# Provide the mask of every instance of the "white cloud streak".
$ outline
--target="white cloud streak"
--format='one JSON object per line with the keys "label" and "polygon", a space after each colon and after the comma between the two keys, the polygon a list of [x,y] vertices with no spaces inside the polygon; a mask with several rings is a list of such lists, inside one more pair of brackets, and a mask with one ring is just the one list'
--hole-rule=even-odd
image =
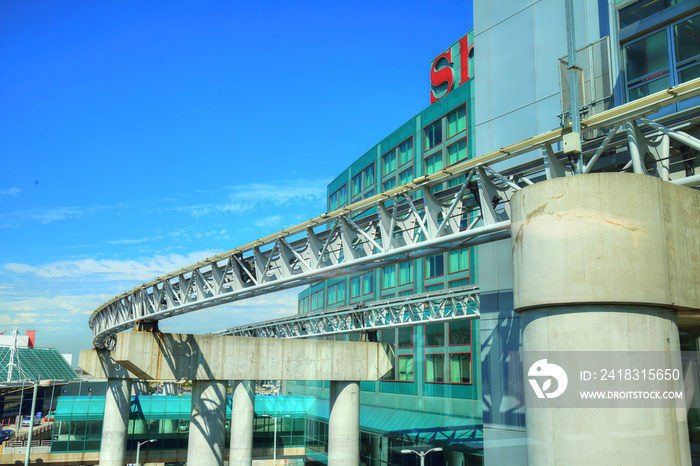
{"label": "white cloud streak", "polygon": [[43,278],[56,279],[88,277],[96,281],[149,281],[157,277],[185,267],[205,258],[215,255],[221,251],[205,250],[190,253],[186,255],[173,254],[165,255],[157,255],[152,257],[130,260],[96,259],[65,260],[37,266],[17,263],[8,263],[3,267],[6,271],[17,274],[31,274]]}
{"label": "white cloud streak", "polygon": [[302,203],[317,202],[325,199],[327,180],[317,179],[306,180],[301,178],[296,180],[285,180],[272,183],[251,183],[229,187],[230,191],[227,201],[217,204],[206,204],[187,206],[177,208],[178,211],[184,212],[196,217],[218,213],[239,213],[248,212],[259,206],[285,206]]}
{"label": "white cloud streak", "polygon": [[14,187],[12,187],[12,188],[0,190],[0,199],[10,196],[15,197],[21,192],[21,189]]}

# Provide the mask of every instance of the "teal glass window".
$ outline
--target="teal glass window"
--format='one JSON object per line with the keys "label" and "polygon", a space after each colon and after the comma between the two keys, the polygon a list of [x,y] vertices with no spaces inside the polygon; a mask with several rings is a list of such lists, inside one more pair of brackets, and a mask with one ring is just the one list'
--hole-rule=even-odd
{"label": "teal glass window", "polygon": [[413,162],[413,140],[414,139],[410,138],[405,141],[400,145],[398,149],[399,157],[399,167],[409,162]]}
{"label": "teal glass window", "polygon": [[391,265],[382,268],[382,289],[393,288],[396,284],[396,265]]}
{"label": "teal glass window", "polygon": [[465,383],[467,384],[472,382],[472,374],[471,353],[453,353],[449,355],[449,373],[450,383]]}
{"label": "teal glass window", "polygon": [[444,275],[444,258],[443,254],[438,254],[425,258],[425,278],[428,279]]}
{"label": "teal glass window", "polygon": [[392,177],[383,183],[383,191],[387,191],[396,187],[397,183],[396,182],[396,178]]}
{"label": "teal glass window", "polygon": [[447,165],[451,165],[461,161],[467,158],[467,143],[466,138],[464,138],[451,145],[447,149]]}
{"label": "teal glass window", "polygon": [[686,1],[687,0],[640,0],[627,7],[623,8],[619,10],[620,27],[623,28],[649,17],[666,9]]}
{"label": "teal glass window", "polygon": [[434,154],[430,156],[425,158],[424,163],[425,161],[425,174],[428,175],[435,173],[443,168],[442,159],[442,153],[443,152],[439,151]]}
{"label": "teal glass window", "polygon": [[350,297],[353,298],[359,297],[361,294],[362,277],[360,276],[356,276],[351,278],[351,283],[350,287],[351,287]]}
{"label": "teal glass window", "polygon": [[413,355],[398,355],[398,380],[403,381],[414,381],[414,360]]}
{"label": "teal glass window", "polygon": [[413,167],[411,167],[399,173],[399,185],[402,185],[412,181],[413,179]]}
{"label": "teal glass window", "polygon": [[399,285],[405,285],[413,282],[413,261],[408,261],[399,264],[398,269],[399,267]]}
{"label": "teal glass window", "polygon": [[398,346],[401,350],[401,348],[412,348],[414,345],[413,339],[414,337],[414,331],[413,327],[402,327],[398,329]]}
{"label": "teal glass window", "polygon": [[442,142],[442,123],[441,119],[428,126],[424,130],[424,137],[425,145],[424,150],[428,150],[433,147],[434,147]]}
{"label": "teal glass window", "polygon": [[449,273],[453,273],[470,269],[469,268],[469,248],[464,248],[466,249],[453,250],[449,252],[449,262],[448,266]]}
{"label": "teal glass window", "polygon": [[397,151],[393,150],[383,156],[383,175],[387,175],[396,169],[396,152]]}
{"label": "teal glass window", "polygon": [[445,382],[445,358],[444,354],[426,354],[425,367],[425,378],[426,382],[432,382],[434,383]]}
{"label": "teal glass window", "polygon": [[449,346],[471,345],[471,320],[457,320],[448,323],[449,335]]}
{"label": "teal glass window", "polygon": [[676,52],[675,56],[678,75],[678,82],[681,83],[700,77],[700,14],[675,24],[673,29]]}
{"label": "teal glass window", "polygon": [[466,130],[466,106],[462,106],[447,115],[447,132],[448,138],[452,137],[457,134],[461,132]]}
{"label": "teal glass window", "polygon": [[445,332],[444,323],[426,324],[424,329],[425,337],[425,346],[429,347],[440,346],[445,346]]}

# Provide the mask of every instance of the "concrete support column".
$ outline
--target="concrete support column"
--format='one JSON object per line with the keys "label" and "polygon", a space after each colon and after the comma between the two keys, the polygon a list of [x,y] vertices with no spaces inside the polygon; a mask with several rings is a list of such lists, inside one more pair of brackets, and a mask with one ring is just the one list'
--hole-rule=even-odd
{"label": "concrete support column", "polygon": [[178,395],[178,390],[179,384],[175,382],[163,382],[163,393],[164,395],[173,396]]}
{"label": "concrete support column", "polygon": [[149,396],[149,383],[146,381],[138,379],[134,379],[132,385],[132,396]]}
{"label": "concrete support column", "polygon": [[451,450],[444,450],[444,456],[447,466],[465,466],[465,460],[464,455],[462,452]]}
{"label": "concrete support column", "polygon": [[102,432],[99,466],[123,466],[126,462],[126,440],[130,408],[132,381],[128,379],[110,378],[107,383],[107,387]]}
{"label": "concrete support column", "polygon": [[251,381],[235,381],[233,385],[232,394],[232,408],[231,431],[229,466],[252,466],[253,433],[254,403],[255,401],[255,382]]}
{"label": "concrete support column", "polygon": [[359,424],[360,396],[359,382],[330,381],[330,400],[328,458],[329,466],[355,466],[360,463],[359,454],[360,437]]}
{"label": "concrete support column", "polygon": [[192,384],[192,410],[190,420],[187,462],[188,466],[222,466],[224,461],[225,433],[225,423],[227,396],[227,382],[215,380],[194,380]]}
{"label": "concrete support column", "polygon": [[[514,306],[522,318],[524,351],[604,351],[617,352],[652,351],[665,352],[670,367],[680,367],[678,320],[680,313],[700,308],[700,291],[695,285],[700,272],[700,193],[648,176],[628,174],[596,174],[552,179],[524,188],[511,198],[513,258]],[[626,408],[530,408],[535,396],[524,380],[529,465],[573,465],[606,464],[623,465],[656,464],[691,465],[686,410],[672,407]]]}

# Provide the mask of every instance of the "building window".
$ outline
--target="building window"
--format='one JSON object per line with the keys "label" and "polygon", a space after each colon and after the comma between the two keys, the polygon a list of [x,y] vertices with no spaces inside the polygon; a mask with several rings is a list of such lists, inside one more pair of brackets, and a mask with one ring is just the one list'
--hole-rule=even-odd
{"label": "building window", "polygon": [[366,190],[374,188],[374,164],[372,164],[354,177],[352,179],[352,194],[353,198],[361,193]]}
{"label": "building window", "polygon": [[347,189],[345,183],[342,187],[332,194],[329,198],[329,213],[341,207],[346,205],[347,199]]}
{"label": "building window", "polygon": [[410,138],[405,141],[398,147],[399,159],[399,166],[402,166],[408,163],[413,161],[413,140],[414,139]]}
{"label": "building window", "polygon": [[361,286],[362,280],[361,276],[355,276],[350,279],[351,288],[350,297],[353,298],[359,297],[361,294]]}
{"label": "building window", "polygon": [[300,299],[298,303],[298,310],[299,314],[309,313],[309,298],[307,297],[303,297],[305,298]]}
{"label": "building window", "polygon": [[693,79],[700,76],[700,15],[694,16],[664,27],[638,39],[624,45],[626,67],[628,99],[631,101]]}
{"label": "building window", "polygon": [[387,175],[392,172],[396,169],[396,152],[397,151],[393,150],[383,156],[383,175]]}
{"label": "building window", "polygon": [[451,145],[447,147],[447,165],[452,165],[461,161],[467,159],[467,149],[466,138],[464,138]]}
{"label": "building window", "polygon": [[443,254],[439,254],[431,256],[425,258],[425,279],[428,279],[444,275],[444,258]]}
{"label": "building window", "polygon": [[399,264],[399,285],[405,285],[413,282],[413,261],[404,262]]}
{"label": "building window", "polygon": [[447,115],[447,134],[448,138],[452,137],[457,134],[461,132],[466,130],[466,106],[462,106]]}
{"label": "building window", "polygon": [[336,284],[328,287],[327,296],[328,301],[328,305],[339,304],[344,304],[345,300],[345,282],[340,282]]}
{"label": "building window", "polygon": [[413,348],[414,344],[414,327],[402,327],[398,329],[398,349],[409,348]]}
{"label": "building window", "polygon": [[469,269],[469,248],[464,248],[466,249],[453,250],[449,252],[449,262],[448,267],[449,273],[454,273],[467,270]]}
{"label": "building window", "polygon": [[451,322],[448,324],[449,340],[449,346],[471,345],[471,320],[457,320]]}
{"label": "building window", "polygon": [[426,354],[425,367],[425,382],[441,383],[445,382],[445,354]]}
{"label": "building window", "polygon": [[396,284],[396,265],[391,265],[382,268],[382,289],[393,288]]}
{"label": "building window", "polygon": [[425,324],[425,347],[445,346],[445,332],[443,323]]}
{"label": "building window", "polygon": [[425,158],[424,160],[425,164],[425,168],[424,171],[425,175],[429,175],[435,173],[443,168],[442,161],[442,151],[439,151],[434,154]]}
{"label": "building window", "polygon": [[449,356],[449,379],[450,383],[458,383],[469,384],[472,382],[471,363],[471,353],[451,353]]}
{"label": "building window", "polygon": [[670,7],[682,3],[687,0],[640,0],[629,6],[619,10],[620,27],[623,28],[639,21],[645,19]]}
{"label": "building window", "polygon": [[316,292],[311,295],[311,310],[312,312],[323,308],[323,290],[319,290],[321,291]]}
{"label": "building window", "polygon": [[374,288],[374,272],[372,271],[361,275],[351,277],[350,282],[350,288],[351,286],[350,295],[351,299],[369,295],[373,294]]}
{"label": "building window", "polygon": [[434,123],[428,126],[424,130],[424,136],[425,146],[424,150],[426,151],[435,146],[442,143],[442,118]]}
{"label": "building window", "polygon": [[413,364],[414,360],[413,355],[398,355],[398,381],[414,381],[414,371]]}
{"label": "building window", "polygon": [[413,179],[413,167],[411,167],[399,173],[399,185],[403,185],[412,181]]}
{"label": "building window", "polygon": [[396,187],[396,179],[397,178],[393,177],[383,183],[382,189],[383,191],[387,191]]}

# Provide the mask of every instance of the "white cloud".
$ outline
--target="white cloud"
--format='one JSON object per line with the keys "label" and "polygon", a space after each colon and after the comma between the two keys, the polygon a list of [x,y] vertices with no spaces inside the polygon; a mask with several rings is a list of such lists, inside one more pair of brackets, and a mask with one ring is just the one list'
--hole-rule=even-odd
{"label": "white cloud", "polygon": [[209,257],[216,255],[220,251],[207,250],[193,252],[186,255],[174,254],[156,256],[131,260],[97,259],[65,260],[37,266],[15,263],[4,264],[4,269],[15,274],[32,274],[39,277],[52,279],[88,277],[93,280],[100,281],[149,281],[159,276],[170,273]]}
{"label": "white cloud", "polygon": [[0,190],[0,198],[11,196],[15,197],[22,191],[18,188],[14,187],[8,189]]}
{"label": "white cloud", "polygon": [[250,183],[230,187],[228,201],[217,204],[206,204],[186,206],[177,208],[178,211],[189,213],[193,216],[200,216],[223,212],[234,213],[248,212],[259,206],[286,206],[295,203],[307,203],[325,199],[327,180],[319,179],[298,179],[294,180],[284,180],[271,183]]}
{"label": "white cloud", "polygon": [[273,227],[281,225],[282,221],[282,215],[274,215],[276,216],[271,216],[259,219],[255,221],[254,225],[257,227]]}

